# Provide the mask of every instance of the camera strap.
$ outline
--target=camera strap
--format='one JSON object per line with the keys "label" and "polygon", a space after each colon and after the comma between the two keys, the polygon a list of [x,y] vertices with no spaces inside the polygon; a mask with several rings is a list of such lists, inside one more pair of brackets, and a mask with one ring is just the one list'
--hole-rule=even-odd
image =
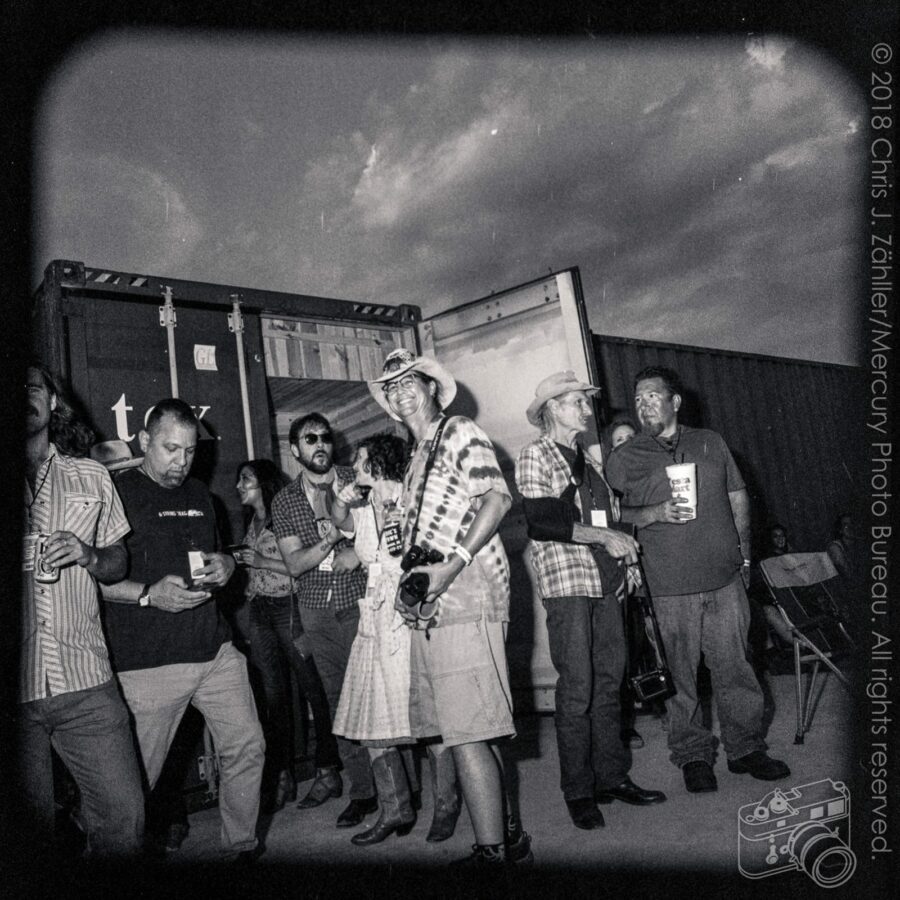
{"label": "camera strap", "polygon": [[416,517],[412,528],[410,544],[415,546],[418,530],[418,525],[427,486],[428,478],[432,469],[443,431],[448,419],[446,416],[441,418],[438,427],[432,440],[428,456],[426,460],[423,475],[421,498],[416,511]]}

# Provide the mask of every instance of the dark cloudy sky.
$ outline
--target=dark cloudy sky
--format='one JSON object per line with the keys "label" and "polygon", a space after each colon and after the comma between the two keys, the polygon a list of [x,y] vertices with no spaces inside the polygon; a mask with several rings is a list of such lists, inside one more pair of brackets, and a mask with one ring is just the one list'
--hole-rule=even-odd
{"label": "dark cloudy sky", "polygon": [[35,283],[48,260],[61,257],[127,271],[357,300],[419,304],[426,315],[571,265],[580,267],[593,332],[843,363],[856,362],[857,287],[852,269],[861,227],[863,173],[862,99],[839,69],[802,42],[778,38],[538,41],[525,40],[225,38],[206,32],[112,32],[81,47],[57,73],[43,99],[38,136]]}

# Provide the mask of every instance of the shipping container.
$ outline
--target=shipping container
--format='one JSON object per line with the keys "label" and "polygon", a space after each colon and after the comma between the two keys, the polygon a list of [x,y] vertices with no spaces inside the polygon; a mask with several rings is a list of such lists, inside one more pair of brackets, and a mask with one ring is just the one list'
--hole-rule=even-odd
{"label": "shipping container", "polygon": [[510,671],[518,708],[552,709],[556,673],[551,664],[542,601],[535,593],[521,499],[514,488],[513,466],[519,450],[538,434],[524,415],[539,380],[564,368],[603,386],[596,423],[586,441],[598,442],[598,425],[631,408],[634,376],[644,365],[666,365],[680,372],[687,390],[681,421],[719,431],[732,449],[749,488],[756,532],[776,519],[787,527],[798,549],[823,548],[838,512],[854,510],[862,493],[860,449],[861,371],[847,367],[595,335],[589,331],[578,268],[570,268],[455,307],[426,320],[415,306],[390,306],[114,272],[68,261],[51,262],[36,296],[34,330],[42,357],[68,377],[102,439],[125,439],[139,455],[136,435],[149,408],[160,398],[177,392],[200,413],[203,434],[195,468],[222,502],[229,538],[239,533],[241,513],[234,487],[237,464],[246,457],[270,456],[293,478],[299,470],[287,447],[288,425],[297,416],[317,409],[336,427],[338,461],[348,462],[351,446],[364,436],[386,428],[405,433],[371,400],[365,381],[379,374],[386,354],[400,346],[435,355],[458,380],[458,394],[449,411],[474,417],[492,439],[515,501],[500,529],[510,560],[513,593],[508,641]]}
{"label": "shipping container", "polygon": [[[242,514],[235,491],[236,471],[241,460],[255,456],[273,457],[291,478],[299,469],[288,448],[287,435],[291,420],[313,409],[326,415],[335,427],[337,461],[349,462],[351,446],[364,436],[382,430],[406,431],[386,415],[367,392],[366,380],[380,375],[384,357],[398,346],[436,355],[456,378],[460,389],[450,411],[475,417],[494,440],[504,473],[512,487],[515,455],[536,434],[524,417],[538,381],[555,371],[571,367],[582,379],[597,377],[577,268],[563,271],[459,306],[425,321],[417,307],[370,304],[119,272],[58,259],[50,264],[35,295],[33,327],[38,355],[67,378],[101,440],[123,439],[140,456],[137,435],[150,408],[163,396],[180,396],[195,408],[201,423],[201,439],[194,468],[221,503],[226,542],[240,535]],[[519,503],[502,523],[502,535],[510,555],[513,583],[509,651],[511,673],[519,700],[530,707],[534,691],[542,708],[551,707],[556,675],[550,662],[543,613],[524,550],[527,538]]]}

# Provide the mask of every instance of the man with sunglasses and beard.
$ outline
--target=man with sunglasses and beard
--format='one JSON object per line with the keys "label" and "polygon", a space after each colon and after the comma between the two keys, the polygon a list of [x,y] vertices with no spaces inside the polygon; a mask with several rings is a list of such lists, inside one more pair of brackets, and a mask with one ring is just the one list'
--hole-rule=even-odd
{"label": "man with sunglasses and beard", "polygon": [[[304,651],[313,657],[324,687],[332,719],[337,707],[349,656],[359,621],[358,599],[365,594],[367,577],[350,543],[331,523],[331,504],[336,492],[353,480],[353,469],[333,464],[334,438],[328,419],[315,411],[293,421],[289,431],[289,445],[302,470],[295,480],[276,495],[272,505],[272,530],[289,573],[296,579],[294,589],[304,641]],[[350,781],[350,803],[338,817],[337,828],[357,827],[366,815],[377,812],[378,804],[367,748],[337,737],[339,756]],[[343,779],[335,768],[320,769],[307,796],[298,805],[309,809],[343,793]]]}

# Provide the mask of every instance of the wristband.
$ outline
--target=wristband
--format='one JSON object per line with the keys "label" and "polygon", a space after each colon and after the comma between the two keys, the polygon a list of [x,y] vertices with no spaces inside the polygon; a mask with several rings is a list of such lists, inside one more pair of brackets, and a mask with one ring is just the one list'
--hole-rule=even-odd
{"label": "wristband", "polygon": [[743,562],[743,567],[750,567],[751,563],[752,562],[748,559],[744,558],[742,562]]}
{"label": "wristband", "polygon": [[460,545],[458,543],[452,547],[450,552],[455,554],[463,561],[465,566],[470,565],[473,559],[472,554],[467,549]]}

